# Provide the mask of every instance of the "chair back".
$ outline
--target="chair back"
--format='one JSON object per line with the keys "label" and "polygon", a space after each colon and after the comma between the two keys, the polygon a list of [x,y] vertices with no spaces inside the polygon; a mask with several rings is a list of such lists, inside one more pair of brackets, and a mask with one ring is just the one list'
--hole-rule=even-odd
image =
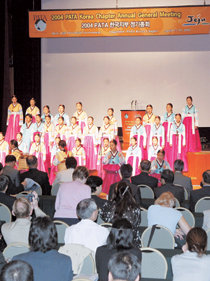
{"label": "chair back", "polygon": [[204,211],[209,209],[210,207],[210,197],[206,196],[208,197],[204,197],[197,201],[197,203],[195,205],[195,212],[198,213],[202,213]]}
{"label": "chair back", "polygon": [[0,220],[3,221],[7,222],[11,222],[12,218],[11,212],[9,208],[5,205],[2,203],[0,203]]}
{"label": "chair back", "polygon": [[[152,248],[167,249],[174,249],[175,244],[175,240],[173,235],[170,230],[163,226],[157,225],[154,232],[150,245]],[[150,234],[152,229],[152,226],[151,226],[144,230],[141,237],[142,247],[147,247],[150,238]]]}
{"label": "chair back", "polygon": [[209,229],[206,231],[207,235],[207,251],[210,251],[210,229]]}
{"label": "chair back", "polygon": [[178,186],[184,189],[184,196],[185,200],[188,200],[188,194],[187,189],[183,186],[179,184],[175,184],[173,185]]}
{"label": "chair back", "polygon": [[167,262],[165,258],[161,252],[157,250],[152,248],[147,247],[145,248],[141,248],[142,255],[141,272],[141,277],[144,278],[154,278],[154,280],[159,279],[166,279],[168,268]]}
{"label": "chair back", "polygon": [[192,228],[195,226],[195,219],[193,214],[187,209],[183,207],[176,207],[177,210],[180,211],[187,222]]}
{"label": "chair back", "polygon": [[74,274],[85,275],[91,275],[96,273],[95,260],[94,261],[95,254],[94,252],[82,245],[78,244],[65,244],[64,246],[60,247],[59,252],[63,254],[67,255],[71,257],[72,263],[73,272]]}
{"label": "chair back", "polygon": [[141,207],[140,210],[141,208],[141,221],[140,226],[145,227],[149,226],[148,225],[148,221],[147,216],[148,211],[144,208]]}
{"label": "chair back", "polygon": [[175,208],[180,207],[180,203],[178,199],[175,197]]}
{"label": "chair back", "polygon": [[21,254],[26,253],[30,251],[29,245],[25,243],[21,243],[19,242],[17,243],[13,243],[9,244],[5,249],[4,248],[3,255],[6,261],[11,261],[14,256]]}
{"label": "chair back", "polygon": [[54,220],[54,223],[56,227],[58,236],[58,244],[64,244],[64,239],[66,229],[70,226],[68,224],[62,221],[58,220]]}
{"label": "chair back", "polygon": [[108,229],[109,230],[111,230],[112,226],[112,223],[104,223],[106,222],[100,224],[100,225]]}
{"label": "chair back", "polygon": [[100,214],[101,210],[100,207],[98,211],[97,224],[101,225],[99,224],[105,223],[101,217]]}
{"label": "chair back", "polygon": [[154,199],[154,193],[151,187],[142,184],[137,186],[140,188],[141,196],[142,199],[149,199],[147,198],[151,199]]}

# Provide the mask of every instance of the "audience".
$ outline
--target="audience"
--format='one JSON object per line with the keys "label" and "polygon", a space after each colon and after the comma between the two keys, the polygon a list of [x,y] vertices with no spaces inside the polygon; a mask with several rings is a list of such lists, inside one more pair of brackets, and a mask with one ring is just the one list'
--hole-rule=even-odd
{"label": "audience", "polygon": [[156,198],[157,198],[164,192],[168,192],[168,191],[172,193],[177,200],[181,203],[184,201],[184,190],[182,187],[174,185],[173,183],[174,181],[174,174],[172,170],[166,169],[167,170],[163,170],[163,171],[161,174],[161,180],[162,186],[158,188],[155,188],[154,190]]}
{"label": "audience", "polygon": [[[176,238],[180,238],[182,240],[184,239],[184,235],[186,235],[190,229],[190,227],[183,216],[181,212],[173,208],[175,204],[175,199],[174,195],[170,192],[165,192],[160,195],[160,197],[155,201],[155,205],[150,206],[148,209],[148,226],[151,226],[156,224],[161,225],[169,229]],[[180,228],[176,229],[177,225],[178,224]]]}
{"label": "audience", "polygon": [[119,219],[113,222],[112,228],[109,235],[107,239],[107,244],[103,246],[97,248],[96,253],[96,264],[97,272],[99,276],[99,280],[107,281],[108,279],[108,262],[113,254],[125,252],[126,253],[135,255],[141,262],[141,253],[140,249],[134,246],[133,234],[132,227],[131,223],[125,219]]}
{"label": "audience", "polygon": [[65,236],[65,244],[79,244],[84,246],[90,249],[95,252],[97,248],[98,247],[105,244],[109,233],[108,229],[104,227],[99,225],[95,222],[97,218],[98,214],[98,211],[97,206],[94,200],[92,199],[85,199],[81,201],[80,201],[76,209],[78,218],[82,219],[81,220],[81,221],[74,225],[73,225],[66,229]]}
{"label": "audience", "polygon": [[42,190],[42,195],[50,195],[51,193],[51,187],[49,183],[49,181],[48,174],[37,169],[38,165],[37,157],[33,155],[29,155],[26,159],[27,164],[29,168],[29,170],[28,171],[21,174],[20,176],[21,182],[25,180],[25,178],[29,178],[33,180],[39,184],[41,186]]}
{"label": "audience", "polygon": [[2,203],[7,206],[11,211],[12,209],[12,207],[15,200],[15,198],[7,194],[6,193],[8,187],[9,181],[8,177],[4,175],[0,175],[0,203]]}
{"label": "audience", "polygon": [[66,170],[59,171],[56,175],[56,177],[52,185],[52,187],[51,194],[56,196],[60,185],[63,182],[72,182],[72,177],[73,173],[77,166],[77,160],[73,157],[67,157],[65,161]]}
{"label": "audience", "polygon": [[162,150],[158,150],[156,159],[152,161],[151,166],[151,173],[157,174],[161,174],[164,170],[169,169],[169,170],[171,169],[169,164],[165,159],[164,161],[165,155],[165,151],[161,149]]}
{"label": "audience", "polygon": [[107,200],[100,198],[99,196],[102,190],[102,186],[103,182],[102,178],[97,176],[89,176],[87,179],[86,183],[91,189],[91,198],[96,202],[98,209],[100,209],[102,208],[104,204]]}
{"label": "audience", "polygon": [[130,185],[130,183],[123,181],[122,181],[117,184],[116,190],[115,188],[114,192],[114,196],[112,201],[107,201],[104,205],[99,214],[102,219],[106,222],[114,223],[113,222],[114,220],[118,218],[124,218],[128,220],[132,225],[132,226],[134,233],[134,242],[136,246],[140,246],[141,242],[140,236],[141,236],[140,230],[141,216],[141,211],[134,198],[132,192]]}
{"label": "audience", "polygon": [[84,199],[91,198],[91,190],[89,186],[85,184],[89,175],[87,168],[82,166],[78,166],[73,173],[73,181],[68,183],[62,183],[59,188],[56,198],[55,207],[56,212],[55,213],[54,218],[65,221],[67,224],[71,225],[76,223],[79,221],[76,213],[76,209],[77,205],[80,201]]}
{"label": "audience", "polygon": [[34,210],[36,217],[41,216],[46,216],[46,214],[42,212],[40,208],[38,206],[38,197],[36,193],[37,192],[33,192],[33,198],[31,203],[29,202],[27,198],[23,197],[16,199],[13,205],[12,211],[13,217],[14,215],[17,219],[13,222],[6,223],[2,225],[1,231],[5,241],[7,245],[12,244],[10,243],[22,242],[28,244],[28,239],[29,231],[31,223],[31,217],[33,210]]}
{"label": "audience", "polygon": [[210,281],[210,269],[209,271],[210,263],[210,255],[205,254],[207,246],[207,234],[202,228],[196,227],[191,229],[188,233],[186,237],[186,243],[183,247],[183,254],[173,256],[171,261],[172,265],[173,275],[173,281],[184,281],[188,280],[193,281]]}
{"label": "audience", "polygon": [[18,170],[16,168],[15,170],[16,161],[16,157],[13,155],[7,155],[5,159],[5,166],[3,169],[3,174],[7,176],[10,180],[9,185],[7,190],[7,194],[16,194],[24,190],[23,186],[20,183],[20,174]]}
{"label": "audience", "polygon": [[[126,182],[130,184],[130,187],[132,191],[132,193],[135,199],[137,204],[140,205],[141,201],[141,197],[140,188],[133,184],[131,184],[131,178],[133,169],[131,165],[129,164],[123,164],[120,168],[120,172],[122,177],[122,181]],[[114,190],[115,190],[118,183],[119,182],[112,184],[110,187],[108,199],[112,201],[114,194]]]}
{"label": "audience", "polygon": [[191,190],[192,192],[192,183],[191,178],[183,175],[182,173],[184,169],[184,162],[180,159],[176,159],[174,163],[174,171],[175,169],[174,176],[174,181],[173,183],[181,186],[186,188],[187,192],[189,197]]}
{"label": "audience", "polygon": [[72,264],[70,257],[62,254],[58,253],[57,248],[58,247],[56,227],[49,217],[39,217],[34,219],[31,223],[29,234],[29,243],[31,251],[27,253],[21,254],[14,257],[13,260],[21,260],[27,262],[32,266],[34,273],[34,281],[44,281],[48,280],[52,281],[56,281],[60,280],[65,281],[69,281],[73,279]]}
{"label": "audience", "polygon": [[149,175],[151,171],[151,162],[148,160],[142,160],[140,164],[140,168],[141,172],[139,175],[132,177],[131,178],[131,182],[136,185],[140,185],[140,184],[149,186],[150,187],[154,190],[154,188],[158,186],[158,179]]}
{"label": "audience", "polygon": [[191,191],[190,196],[190,209],[193,213],[194,211],[195,205],[198,200],[204,197],[209,196],[210,196],[210,170],[207,170],[203,173],[202,178],[202,184],[201,182],[202,188],[200,189]]}
{"label": "audience", "polygon": [[3,281],[34,281],[33,272],[32,266],[27,263],[28,262],[21,261],[12,261],[10,262],[4,266],[0,275],[0,280]]}
{"label": "audience", "polygon": [[138,281],[140,280],[141,268],[140,262],[136,256],[130,253],[118,253],[114,255],[113,255],[108,264],[109,273],[108,278],[109,281],[121,280],[130,281]]}

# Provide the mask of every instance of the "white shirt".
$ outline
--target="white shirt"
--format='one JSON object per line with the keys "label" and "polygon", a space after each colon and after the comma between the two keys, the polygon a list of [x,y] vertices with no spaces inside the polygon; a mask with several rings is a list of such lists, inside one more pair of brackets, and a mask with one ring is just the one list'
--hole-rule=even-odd
{"label": "white shirt", "polygon": [[172,262],[173,277],[173,281],[210,281],[210,255],[204,255],[200,257],[199,257],[197,253],[188,251],[186,251],[186,252],[180,255],[176,255],[172,257],[171,264]]}
{"label": "white shirt", "polygon": [[65,239],[65,244],[71,244],[71,243],[75,244],[79,244],[84,246],[90,249],[95,252],[98,247],[106,244],[106,241],[109,234],[109,230],[104,227],[101,226],[89,219],[85,219],[83,220],[82,220],[78,223],[67,228],[65,234],[64,241]]}
{"label": "white shirt", "polygon": [[181,212],[175,209],[158,205],[153,205],[148,208],[148,226],[151,226],[156,224],[161,225],[167,228],[174,234],[175,234],[177,224],[181,218],[182,216]]}

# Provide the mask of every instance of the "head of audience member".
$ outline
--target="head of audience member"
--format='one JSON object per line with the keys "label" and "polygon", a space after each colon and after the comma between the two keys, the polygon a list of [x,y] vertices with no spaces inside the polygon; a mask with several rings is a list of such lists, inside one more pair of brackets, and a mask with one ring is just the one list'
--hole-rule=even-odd
{"label": "head of audience member", "polygon": [[83,219],[88,219],[94,221],[96,221],[98,214],[98,209],[96,204],[94,200],[95,199],[87,198],[89,199],[85,199],[79,202],[76,208],[76,211],[78,218]]}
{"label": "head of audience member", "polygon": [[183,251],[189,250],[190,252],[194,252],[198,254],[198,256],[203,256],[201,255],[205,254],[207,247],[207,236],[206,231],[199,227],[193,227],[188,233],[186,237],[186,243],[183,247]]}
{"label": "head of audience member", "polygon": [[32,281],[34,280],[33,275],[33,270],[31,266],[27,263],[23,261],[19,260],[15,260],[17,261],[12,261],[4,265],[4,266],[2,269],[0,276],[0,280],[3,281]]}
{"label": "head of audience member", "polygon": [[3,166],[1,162],[0,163],[0,175],[2,175],[3,171]]}
{"label": "head of audience member", "polygon": [[148,160],[142,160],[140,164],[140,168],[141,172],[144,172],[149,174],[151,170],[151,162]]}
{"label": "head of audience member", "polygon": [[161,149],[162,150],[158,150],[157,155],[157,160],[161,163],[162,163],[165,157],[165,151]]}
{"label": "head of audience member", "polygon": [[5,193],[8,187],[9,181],[8,177],[4,175],[0,175],[0,192]]}
{"label": "head of audience member", "polygon": [[21,197],[16,199],[13,205],[12,212],[12,213],[17,219],[20,218],[30,218],[30,217],[32,214],[33,209],[29,201],[25,197]]}
{"label": "head of audience member", "polygon": [[67,150],[66,149],[66,141],[64,140],[59,140],[59,141],[58,145],[60,150],[63,151]]}
{"label": "head of audience member", "polygon": [[129,179],[131,178],[133,169],[131,165],[129,164],[123,164],[120,168],[120,172],[123,179]]}
{"label": "head of audience member", "polygon": [[26,159],[26,162],[30,170],[31,169],[36,169],[38,165],[37,157],[33,155],[29,155]]}
{"label": "head of audience member", "polygon": [[12,139],[9,144],[11,150],[13,150],[18,148],[18,144],[17,140],[13,139]]}
{"label": "head of audience member", "polygon": [[210,186],[210,170],[206,170],[202,175],[202,182],[203,186],[208,185],[206,186]]}
{"label": "head of audience member", "polygon": [[161,184],[163,185],[169,183],[169,184],[173,184],[174,180],[174,175],[173,171],[172,171],[169,169],[165,169],[161,174]]}
{"label": "head of audience member", "polygon": [[37,252],[37,251],[45,253],[50,250],[57,249],[58,242],[57,237],[57,232],[56,227],[52,220],[47,216],[43,217],[38,217],[32,220],[29,233],[29,244],[31,251]]}
{"label": "head of audience member", "polygon": [[175,199],[174,195],[170,192],[166,192],[162,193],[157,199],[156,198],[155,205],[158,205],[166,207],[173,208],[175,205]]}
{"label": "head of audience member", "polygon": [[116,186],[113,196],[113,201],[115,205],[115,217],[122,217],[125,211],[129,211],[128,210],[132,212],[132,209],[136,208],[137,206],[135,199],[133,196],[131,188],[131,184],[126,181],[121,180]]}
{"label": "head of audience member", "polygon": [[110,141],[110,149],[114,154],[117,150],[117,141],[114,139]]}
{"label": "head of audience member", "polygon": [[74,181],[78,181],[82,183],[86,183],[87,179],[89,175],[89,172],[87,168],[83,166],[78,166],[74,171],[72,176],[73,180]]}
{"label": "head of audience member", "polygon": [[16,163],[16,157],[13,155],[7,155],[5,158],[5,164],[6,166],[10,166],[10,167],[14,168]]}
{"label": "head of audience member", "polygon": [[119,280],[128,281],[139,281],[141,277],[140,278],[141,270],[141,263],[137,256],[131,253],[125,252],[120,252],[115,254],[113,254],[108,263],[108,271],[109,269],[108,281],[121,281]]}
{"label": "head of audience member", "polygon": [[89,176],[87,179],[86,183],[89,187],[90,185],[91,190],[91,194],[94,195],[99,196],[102,190],[102,186],[103,182],[102,178],[97,176]]}
{"label": "head of audience member", "polygon": [[174,170],[180,172],[182,172],[184,168],[184,164],[183,160],[179,159],[178,159],[174,161]]}
{"label": "head of audience member", "polygon": [[120,219],[117,219],[113,222],[111,230],[109,235],[107,239],[107,247],[110,249],[125,250],[130,249],[134,247],[133,238],[133,232],[131,223],[126,219],[122,218],[118,218]]}
{"label": "head of audience member", "polygon": [[66,168],[69,169],[75,169],[77,166],[77,160],[73,157],[67,157],[65,161]]}

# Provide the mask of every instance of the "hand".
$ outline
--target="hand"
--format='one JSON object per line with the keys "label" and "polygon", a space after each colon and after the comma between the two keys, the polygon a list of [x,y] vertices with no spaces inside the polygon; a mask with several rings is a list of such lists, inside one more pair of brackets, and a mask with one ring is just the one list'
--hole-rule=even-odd
{"label": "hand", "polygon": [[21,183],[25,188],[27,185],[26,179]]}
{"label": "hand", "polygon": [[108,159],[111,159],[111,156],[113,155],[109,154],[108,157]]}
{"label": "hand", "polygon": [[180,238],[182,240],[185,238],[183,236],[184,234],[181,229],[176,229],[176,231],[174,235],[176,238]]}
{"label": "hand", "polygon": [[32,193],[34,196],[32,200],[31,205],[33,208],[33,209],[37,209],[38,207],[38,195],[34,190]]}

